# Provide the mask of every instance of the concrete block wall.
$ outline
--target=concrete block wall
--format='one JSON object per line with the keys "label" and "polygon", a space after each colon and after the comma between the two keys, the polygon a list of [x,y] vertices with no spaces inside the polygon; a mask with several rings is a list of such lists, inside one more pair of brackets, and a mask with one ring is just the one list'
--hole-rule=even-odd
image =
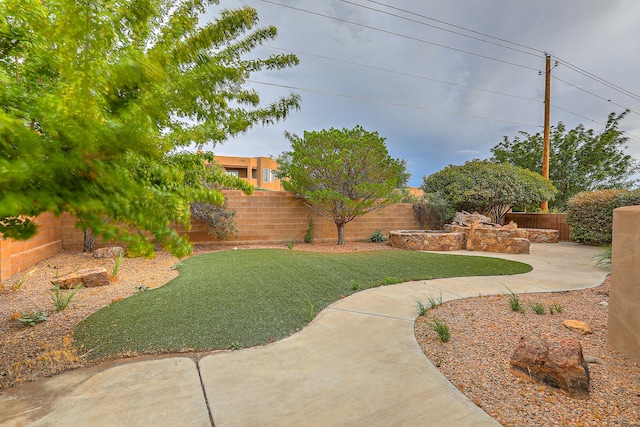
{"label": "concrete block wall", "polygon": [[[271,192],[259,191],[250,197],[239,191],[224,191],[228,208],[236,211],[235,221],[238,234],[229,236],[227,240],[218,243],[209,233],[206,225],[195,220],[188,234],[191,241],[198,244],[278,244],[293,240],[302,242],[311,219],[314,225],[314,243],[337,242],[337,231],[335,225],[329,220],[313,212],[302,200],[287,192]],[[0,239],[0,280],[5,280],[17,273],[26,270],[41,260],[53,255],[63,249],[82,251],[84,233],[76,226],[77,220],[75,216],[65,213],[58,217],[46,212],[35,220],[39,225],[39,232],[34,238],[23,242]],[[417,229],[418,224],[414,217],[412,204],[396,204],[357,218],[345,227],[345,237],[346,241],[366,241],[376,229],[387,236],[390,230]],[[117,242],[107,242],[97,241],[95,247],[117,244]]]}
{"label": "concrete block wall", "polygon": [[[239,191],[224,191],[228,208],[236,211],[235,221],[238,232],[237,236],[231,235],[226,241],[218,242],[209,234],[206,225],[197,221],[193,222],[189,237],[195,243],[241,244],[252,243],[275,244],[293,240],[303,242],[310,220],[313,221],[314,235],[314,242],[320,243],[337,241],[337,230],[334,223],[311,210],[303,200],[288,192],[256,192],[250,197]],[[363,241],[368,239],[375,230],[380,230],[386,235],[393,229],[417,229],[418,224],[413,214],[412,203],[392,205],[357,218],[345,226],[345,240],[350,241]]]}
{"label": "concrete block wall", "polygon": [[27,270],[38,262],[51,256],[57,253],[62,249],[61,228],[61,218],[56,216],[51,213],[44,213],[34,219],[34,221],[38,226],[38,234],[34,237],[26,241],[16,241],[12,239],[4,239],[0,238],[0,281],[6,280],[15,274]]}

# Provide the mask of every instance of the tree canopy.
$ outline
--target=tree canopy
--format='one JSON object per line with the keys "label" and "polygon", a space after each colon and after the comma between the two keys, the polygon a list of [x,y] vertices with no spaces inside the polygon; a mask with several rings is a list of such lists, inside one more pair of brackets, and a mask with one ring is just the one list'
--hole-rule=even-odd
{"label": "tree canopy", "polygon": [[[603,131],[597,134],[593,129],[586,129],[582,124],[568,131],[562,122],[551,128],[550,143],[549,177],[559,192],[555,200],[549,205],[563,210],[568,199],[579,192],[599,189],[622,188],[631,188],[636,181],[631,178],[638,170],[638,163],[629,155],[624,153],[625,145],[628,139],[619,128],[619,123],[629,111],[617,115],[611,112]],[[491,149],[493,155],[492,160],[503,163],[508,163],[541,173],[542,165],[543,136],[539,133],[532,135],[522,132],[511,140],[505,135],[503,142]]]}
{"label": "tree canopy", "polygon": [[[119,238],[138,246],[143,253],[150,253],[147,238],[161,243],[179,255],[189,250],[188,244],[169,228],[171,223],[188,226],[190,201],[222,203],[222,195],[214,189],[197,185],[198,179],[190,176],[191,161],[202,162],[201,158],[174,154],[187,146],[219,143],[258,124],[269,124],[285,118],[300,102],[295,93],[263,106],[256,91],[244,87],[251,73],[266,69],[280,69],[297,64],[297,58],[291,54],[245,59],[255,47],[276,37],[275,27],[257,28],[257,11],[248,7],[223,12],[209,24],[200,22],[201,14],[216,0],[98,0],[90,2],[65,1],[5,0],[0,4],[0,232],[6,237],[25,239],[37,232],[29,217],[48,211],[58,214],[64,211],[77,215],[83,228],[91,228],[106,238]],[[223,179],[221,173],[206,179]],[[187,183],[197,186],[189,190]]]}
{"label": "tree canopy", "polygon": [[479,160],[466,161],[463,165],[449,165],[442,170],[424,178],[421,188],[427,193],[437,192],[443,195],[457,210],[474,211],[491,215],[496,222],[501,223],[504,216],[513,206],[528,206],[546,200],[552,200],[557,191],[549,181],[538,174],[522,168],[508,164],[495,163],[488,160]]}
{"label": "tree canopy", "polygon": [[303,137],[285,133],[291,144],[291,151],[284,152],[278,161],[278,175],[283,179],[283,185],[286,189],[304,197],[312,209],[335,223],[338,231],[338,245],[345,243],[344,226],[359,216],[397,201],[402,196],[398,188],[406,186],[409,176],[405,161],[390,157],[385,144],[385,139],[379,136],[377,132],[368,132],[359,125],[351,129],[334,129],[309,132],[305,131]]}

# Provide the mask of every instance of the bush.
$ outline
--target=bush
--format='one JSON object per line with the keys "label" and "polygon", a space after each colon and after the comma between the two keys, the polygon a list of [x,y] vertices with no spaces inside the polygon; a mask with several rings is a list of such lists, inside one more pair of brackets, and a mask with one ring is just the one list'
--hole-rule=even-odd
{"label": "bush", "polygon": [[375,230],[371,236],[368,240],[369,242],[378,243],[385,242],[387,239],[384,235],[380,230]]}
{"label": "bush", "polygon": [[437,192],[425,194],[418,202],[413,205],[414,215],[421,229],[425,229],[438,230],[443,228],[444,224],[449,223],[452,219],[456,211],[442,194]]}
{"label": "bush", "polygon": [[567,202],[566,222],[570,225],[570,239],[575,242],[591,245],[607,245],[612,243],[612,232],[613,210],[619,207],[634,205],[640,205],[640,190],[601,190],[578,193]]}
{"label": "bush", "polygon": [[235,210],[226,210],[226,201],[223,206],[219,206],[206,203],[195,202],[191,204],[190,210],[192,218],[200,220],[206,223],[209,228],[209,234],[213,235],[220,241],[227,239],[230,233],[237,234],[237,230],[235,226]]}

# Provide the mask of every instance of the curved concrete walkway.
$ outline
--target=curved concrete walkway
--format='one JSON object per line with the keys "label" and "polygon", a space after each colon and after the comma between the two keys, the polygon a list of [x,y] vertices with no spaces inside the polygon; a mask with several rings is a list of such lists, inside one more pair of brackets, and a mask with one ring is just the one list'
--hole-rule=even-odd
{"label": "curved concrete walkway", "polygon": [[0,426],[148,426],[389,426],[418,425],[441,426],[495,426],[499,424],[471,402],[444,378],[422,353],[414,337],[413,324],[417,314],[415,301],[442,294],[444,300],[506,292],[506,287],[517,293],[559,291],[593,287],[601,283],[607,274],[593,267],[593,257],[599,249],[565,243],[532,245],[530,255],[514,255],[456,252],[461,255],[491,256],[527,262],[535,268],[531,273],[513,276],[472,277],[410,282],[363,291],[335,303],[326,309],[303,331],[274,344],[240,350],[212,353],[197,361],[185,356],[150,358],[73,371],[51,378],[0,392]]}

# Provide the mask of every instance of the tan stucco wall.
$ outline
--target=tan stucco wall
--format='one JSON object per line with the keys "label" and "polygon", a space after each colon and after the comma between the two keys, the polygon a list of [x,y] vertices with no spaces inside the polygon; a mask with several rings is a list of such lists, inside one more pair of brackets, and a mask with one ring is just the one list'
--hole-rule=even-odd
{"label": "tan stucco wall", "polygon": [[608,331],[608,342],[611,347],[628,356],[636,362],[640,364],[640,222],[640,206],[629,206],[615,209],[613,213],[613,234],[611,280],[611,285],[609,298]]}

